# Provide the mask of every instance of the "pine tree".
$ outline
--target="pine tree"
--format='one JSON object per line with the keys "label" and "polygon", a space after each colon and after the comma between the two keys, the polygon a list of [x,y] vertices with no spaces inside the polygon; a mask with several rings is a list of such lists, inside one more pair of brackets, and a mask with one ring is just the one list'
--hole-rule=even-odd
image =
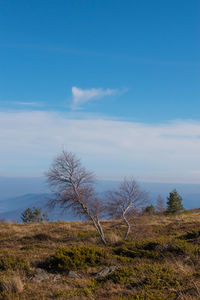
{"label": "pine tree", "polygon": [[182,203],[182,198],[178,193],[175,188],[171,193],[170,191],[169,197],[167,199],[167,213],[171,214],[175,214],[180,213],[184,210]]}
{"label": "pine tree", "polygon": [[42,212],[42,208],[38,209],[35,207],[31,208],[33,209],[27,208],[21,215],[21,221],[22,219],[23,223],[34,222],[46,222],[44,221],[48,222],[49,220],[48,215],[44,213],[43,215]]}

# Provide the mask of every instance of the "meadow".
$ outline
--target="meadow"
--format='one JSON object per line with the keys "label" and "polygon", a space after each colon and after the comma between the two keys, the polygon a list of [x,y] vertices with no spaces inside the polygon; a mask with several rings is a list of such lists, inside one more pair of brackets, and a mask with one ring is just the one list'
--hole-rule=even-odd
{"label": "meadow", "polygon": [[[0,299],[16,300],[37,299],[84,299],[147,300],[200,299],[200,209],[187,211],[182,214],[174,216],[155,215],[149,216],[139,216],[132,220],[132,230],[126,242],[122,240],[126,228],[120,220],[103,221],[102,224],[108,244],[107,246],[102,244],[98,235],[90,222],[59,222],[29,223],[24,224],[0,222]],[[103,276],[98,273],[107,267],[113,268],[109,275]]]}

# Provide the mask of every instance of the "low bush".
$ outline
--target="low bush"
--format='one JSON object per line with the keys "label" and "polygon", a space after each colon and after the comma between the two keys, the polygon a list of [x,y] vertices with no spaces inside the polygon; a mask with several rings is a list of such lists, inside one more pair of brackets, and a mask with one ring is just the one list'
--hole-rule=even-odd
{"label": "low bush", "polygon": [[132,247],[126,246],[121,246],[123,247],[119,247],[114,250],[114,253],[119,256],[123,256],[131,258],[140,257],[146,258],[159,259],[159,254],[157,252],[153,251],[145,250]]}
{"label": "low bush", "polygon": [[152,289],[162,290],[167,289],[170,287],[177,287],[177,274],[174,269],[171,268],[162,264],[156,263],[152,264],[140,264],[136,266],[130,267],[123,267],[117,268],[114,272],[107,276],[98,278],[95,280],[99,283],[103,283],[107,281],[111,281],[116,284],[120,284],[125,285],[131,289],[136,287],[140,287],[142,286],[147,288]]}
{"label": "low bush", "polygon": [[6,256],[0,257],[0,270],[12,270],[16,271],[18,270],[29,271],[30,269],[29,263],[22,257],[15,256],[13,255],[9,255],[11,256]]}
{"label": "low bush", "polygon": [[177,299],[177,294],[173,292],[169,294],[166,294],[162,292],[159,292],[159,291],[147,288],[145,288],[143,289],[136,294],[138,295],[122,296],[118,299],[121,300],[173,300]]}
{"label": "low bush", "polygon": [[90,266],[94,266],[105,263],[106,254],[100,249],[93,247],[89,247],[85,246],[79,247],[75,246],[71,248],[59,248],[55,254],[46,260],[42,266],[49,270],[49,271],[60,272],[68,271],[70,270],[85,269]]}
{"label": "low bush", "polygon": [[140,283],[144,286],[152,288],[150,289],[155,289],[160,290],[167,289],[170,287],[176,287],[178,283],[177,278],[177,274],[174,269],[166,265],[156,263],[152,264],[145,264],[135,267],[135,270],[138,277],[142,279]]}
{"label": "low bush", "polygon": [[176,239],[172,245],[172,247],[171,252],[172,252],[178,255],[191,255],[189,256],[194,257],[196,254],[197,256],[200,251],[200,247],[197,245],[192,244],[187,242],[187,241]]}
{"label": "low bush", "polygon": [[127,284],[131,282],[133,282],[132,276],[134,275],[132,268],[122,267],[121,268],[117,268],[114,272],[106,276],[98,278],[95,280],[99,283],[103,283],[107,281],[111,281],[116,284]]}
{"label": "low bush", "polygon": [[192,240],[196,239],[200,237],[200,229],[196,230],[193,230],[188,232],[180,237],[180,239],[187,240]]}
{"label": "low bush", "polygon": [[166,256],[175,255],[190,255],[192,258],[200,252],[200,246],[189,243],[187,241],[175,238],[161,238],[163,237],[155,239],[140,239],[136,242],[125,242],[113,250],[114,254],[125,257],[133,258],[138,257],[154,259],[160,259]]}
{"label": "low bush", "polygon": [[118,247],[117,247],[113,250],[116,255],[124,257],[128,257],[132,258],[139,257],[153,258],[157,259],[159,258],[159,254],[155,251],[155,242],[151,240],[150,241],[145,239],[140,239],[136,242],[124,242]]}
{"label": "low bush", "polygon": [[80,238],[84,239],[90,237],[97,237],[98,235],[98,233],[93,231],[83,232],[79,231],[77,234],[77,237]]}
{"label": "low bush", "polygon": [[23,223],[38,222],[48,222],[49,220],[48,215],[45,213],[42,214],[42,210],[43,209],[34,207],[32,208],[27,208],[21,215],[21,219]]}
{"label": "low bush", "polygon": [[35,235],[32,237],[36,240],[41,241],[47,241],[52,239],[52,237],[48,234],[44,233],[40,233]]}

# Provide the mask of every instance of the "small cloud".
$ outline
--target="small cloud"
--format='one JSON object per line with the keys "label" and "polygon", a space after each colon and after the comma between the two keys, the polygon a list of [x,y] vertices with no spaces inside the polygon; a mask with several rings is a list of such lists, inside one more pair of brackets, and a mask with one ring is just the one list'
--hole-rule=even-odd
{"label": "small cloud", "polygon": [[23,106],[41,106],[41,103],[33,102],[22,102],[14,101],[16,102],[12,102],[12,104]]}
{"label": "small cloud", "polygon": [[96,89],[97,88],[86,89],[82,89],[74,86],[73,88],[72,86],[72,97],[73,95],[72,109],[75,109],[80,108],[81,105],[85,103],[93,100],[102,98],[106,96],[111,96],[119,92],[118,91],[117,89],[104,89],[100,88]]}

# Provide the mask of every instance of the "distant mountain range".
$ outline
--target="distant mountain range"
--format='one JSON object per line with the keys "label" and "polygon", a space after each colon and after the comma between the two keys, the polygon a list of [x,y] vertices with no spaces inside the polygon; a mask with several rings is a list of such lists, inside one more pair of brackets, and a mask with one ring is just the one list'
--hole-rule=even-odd
{"label": "distant mountain range", "polygon": [[37,208],[42,208],[42,213],[47,213],[50,219],[50,221],[62,220],[71,221],[80,220],[80,218],[78,217],[73,216],[73,212],[69,210],[64,213],[58,208],[51,210],[47,207],[47,201],[50,197],[50,194],[27,194],[14,198],[10,198],[3,201],[0,201],[0,220],[21,222],[21,216],[22,212],[28,208],[31,208],[35,206]]}
{"label": "distant mountain range", "polygon": [[[72,211],[68,210],[63,213],[59,208],[53,210],[49,210],[46,205],[49,198],[50,194],[43,178],[0,178],[0,220],[4,219],[6,221],[15,221],[20,222],[20,217],[22,212],[29,207],[30,208],[34,206],[41,209],[49,215],[51,221],[58,220],[66,220],[68,221],[79,220],[79,218],[73,215]],[[183,198],[183,204],[185,208],[200,208],[200,185],[184,184],[150,183],[141,183],[142,188],[149,192],[149,199],[151,203],[155,204],[158,194],[159,194],[163,197],[164,201],[172,189],[176,188]],[[104,191],[115,188],[120,183],[116,181],[98,181],[96,187],[97,192],[102,196]]]}

